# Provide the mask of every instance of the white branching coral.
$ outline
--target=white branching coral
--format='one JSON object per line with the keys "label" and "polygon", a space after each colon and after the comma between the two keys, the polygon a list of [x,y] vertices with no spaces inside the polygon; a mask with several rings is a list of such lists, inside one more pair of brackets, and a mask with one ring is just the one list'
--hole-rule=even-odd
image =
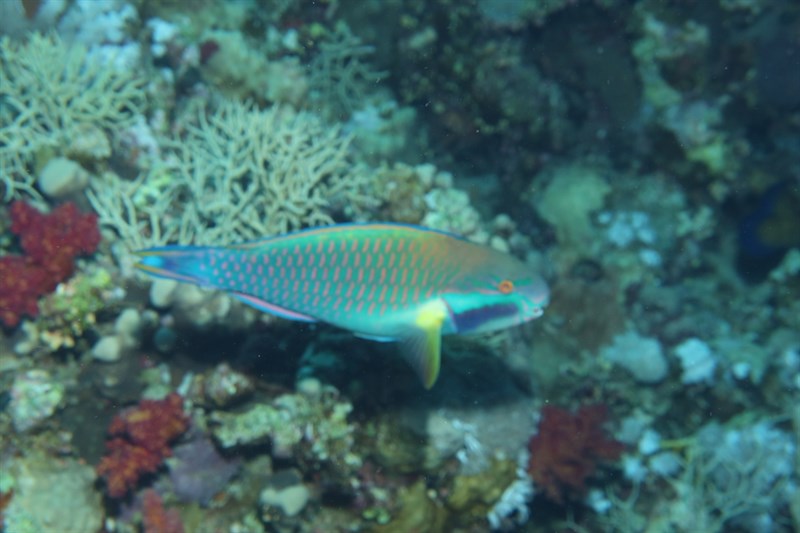
{"label": "white branching coral", "polygon": [[15,41],[7,37],[0,39],[0,70],[3,74],[0,83],[0,175],[4,189],[3,196],[5,201],[22,195],[39,196],[33,187],[34,179],[33,172],[36,156],[44,150],[59,153],[69,151],[71,141],[82,136],[86,130],[99,128],[108,130],[123,128],[133,123],[143,104],[142,80],[132,71],[122,71],[107,68],[102,62],[88,55],[85,47],[78,44],[67,46],[55,35],[43,35],[34,33],[25,41]]}
{"label": "white branching coral", "polygon": [[370,201],[366,173],[352,163],[348,155],[349,140],[335,127],[325,127],[313,114],[276,107],[260,110],[235,101],[224,101],[212,114],[199,107],[193,110],[182,138],[165,143],[165,159],[146,176],[132,183],[111,175],[98,182],[89,196],[102,223],[116,230],[133,248],[177,241],[184,243],[217,244],[250,240],[303,227],[333,223],[332,212],[342,212],[350,216]]}

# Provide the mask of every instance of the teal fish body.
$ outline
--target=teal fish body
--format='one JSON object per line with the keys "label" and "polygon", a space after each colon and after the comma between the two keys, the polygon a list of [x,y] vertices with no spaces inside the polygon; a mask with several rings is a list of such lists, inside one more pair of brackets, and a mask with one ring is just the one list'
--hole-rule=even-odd
{"label": "teal fish body", "polygon": [[540,316],[548,302],[549,292],[546,283],[523,263],[510,255],[443,233],[418,227],[392,224],[345,224],[307,230],[254,242],[222,247],[167,246],[140,251],[139,269],[153,275],[226,291],[248,304],[267,312],[294,320],[326,322],[351,331],[359,336],[402,343],[403,352],[421,376],[426,387],[433,386],[439,371],[441,334],[490,331],[516,325]]}

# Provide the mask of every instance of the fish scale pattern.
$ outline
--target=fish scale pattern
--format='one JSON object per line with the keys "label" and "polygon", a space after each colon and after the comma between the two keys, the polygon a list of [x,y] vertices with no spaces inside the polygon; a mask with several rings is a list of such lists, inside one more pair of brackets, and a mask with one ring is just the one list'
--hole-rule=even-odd
{"label": "fish scale pattern", "polygon": [[211,286],[246,294],[289,310],[305,313],[312,309],[311,316],[323,315],[328,322],[349,324],[361,314],[379,317],[408,308],[430,299],[454,280],[458,270],[458,258],[447,254],[449,236],[432,233],[389,232],[364,230],[358,238],[340,233],[326,234],[324,228],[319,234],[311,232],[298,238],[283,241],[276,239],[253,246],[213,249],[207,262],[200,263],[200,277],[207,277]]}

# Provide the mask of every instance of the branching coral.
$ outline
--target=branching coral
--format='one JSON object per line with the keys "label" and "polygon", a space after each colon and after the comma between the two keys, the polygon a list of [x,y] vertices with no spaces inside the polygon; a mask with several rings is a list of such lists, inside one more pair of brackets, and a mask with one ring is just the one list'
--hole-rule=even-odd
{"label": "branching coral", "polygon": [[75,205],[70,203],[64,204],[49,214],[43,214],[24,202],[18,200],[10,207],[11,221],[11,231],[18,236],[25,255],[21,256],[11,255],[0,258],[0,320],[8,327],[16,326],[22,315],[36,316],[38,312],[38,298],[54,289],[56,285],[73,274],[75,256],[94,253],[100,240],[96,216],[92,214],[81,214]]}
{"label": "branching coral", "polygon": [[365,104],[365,95],[372,91],[371,87],[378,83],[387,74],[372,69],[363,59],[375,52],[372,46],[364,45],[345,23],[340,21],[331,33],[319,43],[319,52],[310,63],[309,72],[311,91],[310,97],[315,106],[324,109],[323,113],[333,118],[348,117]]}
{"label": "branching coral", "polygon": [[42,150],[65,151],[79,132],[87,128],[117,129],[132,124],[141,110],[144,95],[141,89],[141,81],[130,71],[124,72],[109,68],[98,60],[88,55],[85,47],[78,45],[67,46],[55,35],[45,36],[34,34],[22,43],[6,38],[0,39],[0,70],[4,74],[0,88],[0,176],[4,189],[4,201],[23,195],[39,196],[33,185],[32,167],[36,157]]}
{"label": "branching coral", "polygon": [[549,498],[556,502],[562,503],[567,495],[580,495],[585,489],[585,482],[595,471],[598,459],[614,460],[619,457],[623,449],[623,445],[607,436],[603,428],[607,415],[606,408],[600,404],[580,408],[577,413],[573,414],[566,410],[552,406],[543,407],[542,416],[537,433],[529,441],[530,457],[527,470],[533,479],[537,488],[541,488]]}
{"label": "branching coral", "polygon": [[[193,110],[183,139],[170,145],[172,154],[168,167],[157,170],[170,179],[157,179],[157,175],[142,179],[134,185],[110,175],[105,182],[98,181],[90,198],[103,223],[115,229],[133,247],[158,244],[175,240],[212,244],[249,240],[305,226],[332,223],[332,211],[358,208],[371,200],[364,192],[368,179],[348,160],[348,140],[336,127],[325,127],[314,115],[277,107],[261,110],[230,100],[222,103],[212,114],[201,108]],[[181,201],[181,215],[175,218],[163,214],[175,211],[170,205]]]}
{"label": "branching coral", "polygon": [[107,453],[101,460],[96,469],[97,474],[105,479],[109,495],[116,498],[122,497],[136,485],[142,475],[155,472],[171,453],[170,443],[188,429],[189,420],[183,410],[183,400],[180,395],[173,393],[162,400],[142,400],[138,406],[124,411],[114,418],[109,428],[109,433],[113,438],[106,444]]}

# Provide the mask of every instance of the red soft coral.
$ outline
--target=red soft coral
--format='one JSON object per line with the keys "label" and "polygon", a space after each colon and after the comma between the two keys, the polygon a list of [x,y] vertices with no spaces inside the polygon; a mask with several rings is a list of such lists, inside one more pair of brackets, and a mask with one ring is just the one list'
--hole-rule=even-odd
{"label": "red soft coral", "polygon": [[52,291],[59,284],[73,273],[75,256],[92,254],[101,240],[96,215],[81,213],[73,203],[66,203],[53,210],[50,214],[43,214],[25,202],[17,201],[10,206],[11,230],[19,239],[25,256],[11,255],[0,258],[0,319],[8,327],[15,327],[23,315],[35,317],[38,313],[38,298]]}
{"label": "red soft coral", "polygon": [[530,456],[527,469],[538,488],[542,489],[549,498],[558,503],[562,503],[566,494],[580,495],[584,492],[586,479],[594,473],[597,461],[601,459],[617,460],[623,450],[623,445],[607,436],[602,426],[607,418],[607,409],[601,405],[583,406],[575,415],[564,409],[552,406],[543,407],[538,432],[529,441]]}
{"label": "red soft coral", "polygon": [[144,533],[184,533],[184,528],[179,513],[174,509],[165,509],[161,496],[154,489],[148,489],[143,492],[143,499],[142,520]]}
{"label": "red soft coral", "polygon": [[135,487],[141,476],[156,471],[171,453],[170,443],[188,429],[189,420],[183,410],[183,400],[180,395],[173,393],[162,400],[142,400],[138,406],[126,410],[115,416],[109,427],[109,434],[114,437],[106,445],[108,451],[97,466],[97,474],[105,478],[109,495],[115,498],[123,497],[129,490]]}

